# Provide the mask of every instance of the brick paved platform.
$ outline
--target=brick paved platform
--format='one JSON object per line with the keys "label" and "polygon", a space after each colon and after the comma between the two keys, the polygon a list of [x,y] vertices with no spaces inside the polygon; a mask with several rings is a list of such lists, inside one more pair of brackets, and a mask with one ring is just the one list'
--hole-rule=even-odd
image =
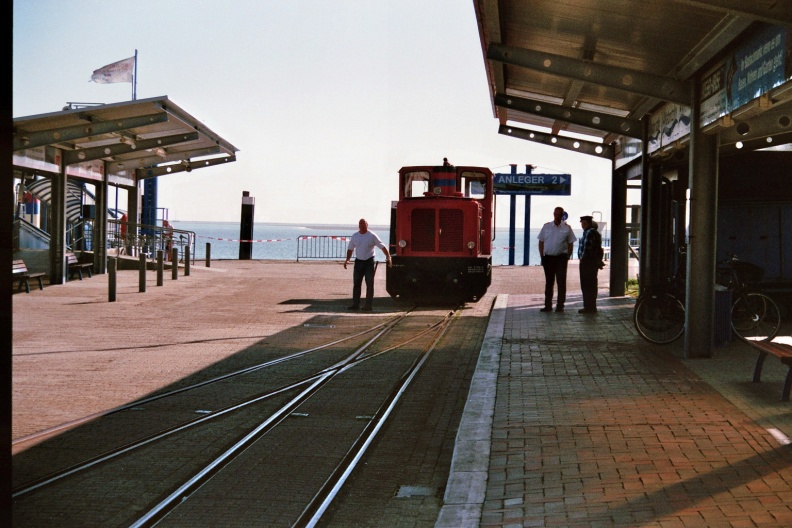
{"label": "brick paved platform", "polygon": [[582,302],[579,294],[568,297],[565,314],[541,313],[543,295],[498,295],[473,382],[470,399],[463,418],[439,527],[488,526],[499,527],[568,526],[792,526],[792,450],[785,435],[792,435],[792,404],[779,401],[780,387],[787,368],[776,362],[769,377],[760,384],[750,383],[756,354],[739,341],[717,350],[713,359],[682,360],[682,341],[666,346],[651,345],[638,337],[631,323],[632,299],[600,297],[597,315],[578,315]]}

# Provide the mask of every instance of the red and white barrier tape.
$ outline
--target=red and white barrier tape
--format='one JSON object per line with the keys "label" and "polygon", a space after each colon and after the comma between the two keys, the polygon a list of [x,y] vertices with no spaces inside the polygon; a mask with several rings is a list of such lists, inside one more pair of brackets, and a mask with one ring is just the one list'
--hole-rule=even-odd
{"label": "red and white barrier tape", "polygon": [[256,242],[260,243],[265,242],[279,242],[283,241],[292,240],[290,238],[282,239],[269,239],[247,240],[243,240],[211,237],[196,235],[197,238],[202,238],[221,241],[240,242],[256,243]]}
{"label": "red and white barrier tape", "polygon": [[341,236],[329,236],[316,235],[312,236],[301,236],[300,239],[310,239],[327,238],[333,240],[348,241],[352,238],[351,237]]}
{"label": "red and white barrier tape", "polygon": [[[269,239],[247,240],[243,240],[224,238],[220,238],[196,235],[197,238],[201,238],[222,241],[259,243],[266,242],[278,242],[292,240],[292,238],[278,239]],[[301,236],[300,239],[314,239],[325,238],[333,240],[348,241],[352,238],[351,237],[341,236]]]}

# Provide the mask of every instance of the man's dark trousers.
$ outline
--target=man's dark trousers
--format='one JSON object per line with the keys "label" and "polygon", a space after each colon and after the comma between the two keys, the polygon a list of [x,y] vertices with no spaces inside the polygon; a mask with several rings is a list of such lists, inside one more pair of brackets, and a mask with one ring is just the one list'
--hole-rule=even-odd
{"label": "man's dark trousers", "polygon": [[596,310],[596,301],[598,293],[598,282],[599,260],[584,257],[580,261],[579,268],[581,289],[582,291],[584,309],[589,310]]}
{"label": "man's dark trousers", "polygon": [[353,281],[353,306],[359,306],[360,302],[362,284],[364,277],[366,284],[366,298],[365,307],[371,307],[374,293],[374,280],[375,260],[373,256],[372,258],[365,260],[356,259],[354,262]]}
{"label": "man's dark trousers", "polygon": [[567,254],[561,255],[544,255],[542,258],[542,264],[544,271],[546,280],[545,293],[545,307],[549,309],[552,305],[554,283],[557,283],[558,288],[557,309],[563,309],[565,304],[568,258]]}

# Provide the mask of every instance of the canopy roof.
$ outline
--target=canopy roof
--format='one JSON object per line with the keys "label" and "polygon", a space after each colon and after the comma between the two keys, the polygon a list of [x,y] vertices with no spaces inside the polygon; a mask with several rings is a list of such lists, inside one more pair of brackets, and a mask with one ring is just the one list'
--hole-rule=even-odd
{"label": "canopy roof", "polygon": [[64,165],[70,165],[99,160],[106,161],[106,174],[126,177],[131,181],[234,161],[238,149],[164,96],[151,98],[104,105],[88,105],[75,109],[14,119],[13,146],[15,157],[24,158],[27,150],[39,147],[53,147],[62,150]]}
{"label": "canopy roof", "polygon": [[[786,35],[784,55],[789,62],[792,19],[792,2],[723,0],[533,0],[474,0],[494,115],[501,123],[500,132],[573,150],[610,157],[609,146],[595,153],[594,147],[627,138],[641,138],[641,120],[667,103],[691,107],[695,77],[764,26],[773,25]],[[770,136],[773,145],[791,142],[792,82],[785,82],[748,108],[719,120],[722,149],[743,141],[746,147],[766,147]],[[593,143],[566,141],[565,136],[583,134]],[[749,122],[749,134],[735,126],[740,120]],[[528,125],[528,129],[519,129],[520,124]],[[526,130],[541,132],[530,135]]]}

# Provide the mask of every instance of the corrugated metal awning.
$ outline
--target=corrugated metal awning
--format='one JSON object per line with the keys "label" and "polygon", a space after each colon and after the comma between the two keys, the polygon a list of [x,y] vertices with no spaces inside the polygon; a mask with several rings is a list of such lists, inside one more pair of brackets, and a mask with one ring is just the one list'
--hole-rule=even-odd
{"label": "corrugated metal awning", "polygon": [[[506,125],[527,125],[526,130],[538,132],[531,137],[525,131],[513,130],[520,137],[573,150],[593,147],[557,139],[571,136],[606,145],[628,138],[641,138],[641,122],[648,114],[660,112],[666,102],[690,107],[696,75],[743,39],[769,25],[776,27],[785,35],[786,57],[791,53],[792,2],[720,0],[538,0],[527,2],[520,0],[474,0],[494,115],[501,124],[501,133],[506,133]],[[755,147],[767,146],[766,137],[775,138],[774,145],[792,142],[792,81],[768,95],[755,111],[741,113],[740,118],[722,121],[721,145],[756,139]],[[748,134],[739,133],[735,126],[740,120],[750,125]]]}
{"label": "corrugated metal awning", "polygon": [[13,147],[15,156],[24,156],[24,151],[45,147],[60,149],[65,164],[70,165],[99,160],[106,161],[107,175],[121,175],[134,180],[174,173],[234,161],[237,150],[233,145],[186,112],[165,96],[105,105],[95,105],[14,119]]}

